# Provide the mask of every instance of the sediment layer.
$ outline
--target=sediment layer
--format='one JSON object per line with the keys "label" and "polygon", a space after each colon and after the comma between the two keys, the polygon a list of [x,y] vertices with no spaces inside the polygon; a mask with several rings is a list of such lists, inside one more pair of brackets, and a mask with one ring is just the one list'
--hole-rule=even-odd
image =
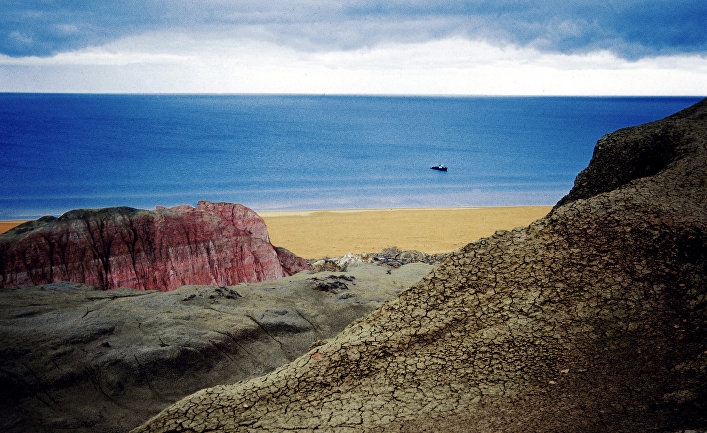
{"label": "sediment layer", "polygon": [[82,209],[70,211],[58,218],[48,216],[21,225],[0,236],[0,288],[27,285],[38,285],[61,281],[84,283],[106,289],[125,287],[144,290],[172,290],[187,284],[204,284],[227,285],[276,279],[308,268],[306,262],[283,248],[276,248],[270,243],[265,223],[255,212],[239,204],[200,201],[196,208],[185,206],[147,211],[124,207],[89,210]]}

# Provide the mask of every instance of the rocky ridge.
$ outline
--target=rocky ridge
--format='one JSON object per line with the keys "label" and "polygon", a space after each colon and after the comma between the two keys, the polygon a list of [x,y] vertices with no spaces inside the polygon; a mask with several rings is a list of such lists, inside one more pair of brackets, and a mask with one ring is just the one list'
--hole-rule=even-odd
{"label": "rocky ridge", "polygon": [[9,433],[66,431],[92,433],[125,432],[179,399],[206,386],[235,382],[267,373],[307,352],[312,344],[321,345],[355,319],[370,312],[420,279],[431,270],[431,266],[417,263],[391,271],[369,264],[354,264],[345,272],[304,272],[274,281],[228,286],[184,286],[169,292],[143,291],[124,288],[105,291],[83,284],[63,283],[0,290],[0,431]]}
{"label": "rocky ridge", "polygon": [[706,277],[707,189],[707,102],[703,101],[665,120],[618,131],[601,139],[590,166],[578,177],[574,188],[548,216],[526,227],[504,232],[471,243],[446,258],[431,274],[363,319],[357,320],[334,338],[261,378],[201,390],[166,409],[133,432],[287,431],[320,432],[401,431],[501,431],[590,432],[675,431],[707,428]]}
{"label": "rocky ridge", "polygon": [[271,245],[264,221],[253,211],[239,204],[200,201],[196,208],[186,205],[170,208],[158,207],[154,212],[124,207],[93,210],[81,209],[70,211],[58,218],[49,216],[20,225],[0,236],[0,288],[27,285],[38,285],[61,281],[68,281],[84,283],[105,289],[127,287],[144,290],[172,290],[187,284],[207,284],[224,285],[277,279],[309,268],[305,261],[283,248],[276,248]]}
{"label": "rocky ridge", "polygon": [[327,258],[315,260],[308,260],[307,262],[315,272],[324,271],[338,271],[345,270],[349,264],[356,263],[370,263],[392,269],[396,269],[404,265],[414,263],[424,263],[435,266],[440,264],[447,254],[429,254],[414,250],[401,250],[396,247],[390,247],[375,253],[365,253],[357,254],[349,253],[340,257]]}

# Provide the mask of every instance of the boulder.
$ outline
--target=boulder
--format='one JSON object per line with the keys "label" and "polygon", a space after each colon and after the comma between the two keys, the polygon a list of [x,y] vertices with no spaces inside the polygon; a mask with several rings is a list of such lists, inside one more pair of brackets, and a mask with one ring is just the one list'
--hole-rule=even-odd
{"label": "boulder", "polygon": [[161,207],[153,211],[121,207],[92,210],[84,209],[72,210],[58,218],[44,217],[21,225],[0,236],[0,287],[45,284],[60,281],[80,282],[106,289],[129,287],[134,289],[168,291],[187,284],[233,284],[277,279],[309,268],[305,261],[284,249],[277,249],[271,245],[264,221],[253,211],[239,204],[200,201],[196,208],[184,205],[168,209]]}
{"label": "boulder", "polygon": [[619,131],[600,140],[594,159],[570,193],[550,214],[527,227],[498,233],[471,243],[448,256],[430,275],[328,341],[315,345],[308,353],[260,378],[204,389],[168,407],[133,433],[226,431],[251,432],[307,431],[328,432],[384,431],[389,432],[528,432],[612,432],[704,430],[707,426],[707,273],[705,267],[707,251],[707,102],[703,101],[681,113],[653,123]]}

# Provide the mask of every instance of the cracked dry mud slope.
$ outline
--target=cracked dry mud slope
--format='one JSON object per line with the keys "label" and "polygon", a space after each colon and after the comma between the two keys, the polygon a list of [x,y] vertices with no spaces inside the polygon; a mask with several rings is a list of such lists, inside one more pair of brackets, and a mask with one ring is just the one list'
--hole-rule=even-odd
{"label": "cracked dry mud slope", "polygon": [[707,151],[707,103],[703,102],[663,120],[606,135],[599,141],[589,167],[578,176],[575,187],[548,216],[530,225],[473,242],[446,259],[432,274],[367,316],[349,325],[340,335],[296,360],[264,376],[232,385],[204,389],[169,407],[133,432],[280,431],[350,432],[369,431],[585,431],[669,431],[707,427],[705,380],[707,376],[705,258]]}

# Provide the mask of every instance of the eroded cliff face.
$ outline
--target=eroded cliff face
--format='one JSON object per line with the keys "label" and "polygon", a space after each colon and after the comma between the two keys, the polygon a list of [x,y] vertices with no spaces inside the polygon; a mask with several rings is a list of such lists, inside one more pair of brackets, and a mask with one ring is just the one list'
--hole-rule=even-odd
{"label": "eroded cliff face", "polygon": [[196,208],[184,205],[168,209],[162,208],[152,211],[122,207],[93,210],[72,210],[58,218],[46,217],[22,225],[0,236],[0,287],[45,284],[60,281],[80,282],[106,289],[125,287],[147,290],[172,290],[186,284],[233,284],[277,279],[309,268],[304,260],[283,249],[276,250],[270,243],[264,221],[253,211],[239,204],[200,201]]}
{"label": "eroded cliff face", "polygon": [[[626,156],[622,163],[617,157],[597,158],[577,181],[577,186],[550,215],[530,225],[473,242],[447,258],[433,273],[365,318],[354,322],[335,338],[262,378],[200,390],[163,411],[134,432],[281,431],[353,432],[368,431],[583,431],[670,431],[707,426],[707,348],[705,344],[707,284],[705,264],[707,232],[707,103],[702,102],[684,112],[654,123],[619,131],[602,139],[596,154]],[[638,144],[647,151],[634,158],[628,152]],[[684,131],[679,140],[671,139],[671,131]],[[607,187],[604,183],[607,176],[616,180]]]}

